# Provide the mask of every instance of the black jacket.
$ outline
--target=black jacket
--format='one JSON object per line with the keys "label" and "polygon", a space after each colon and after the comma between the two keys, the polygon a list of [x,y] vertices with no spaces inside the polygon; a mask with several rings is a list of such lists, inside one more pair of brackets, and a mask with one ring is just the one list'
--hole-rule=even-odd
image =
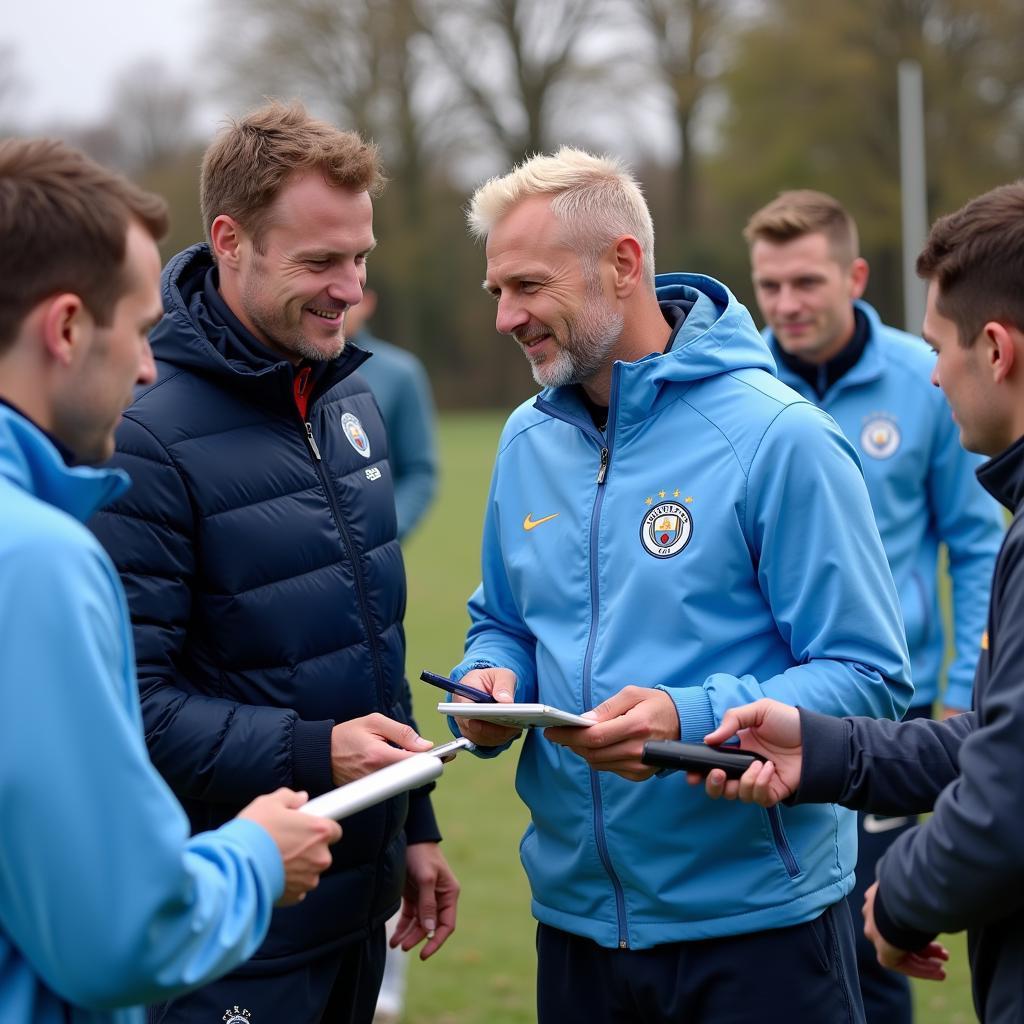
{"label": "black jacket", "polygon": [[[384,428],[370,389],[354,370],[367,355],[349,346],[337,360],[318,368],[305,425],[293,398],[294,367],[263,347],[239,324],[213,290],[208,249],[197,245],[173,258],[163,273],[165,315],[151,336],[159,380],[137,396],[118,431],[114,463],[131,473],[135,487],[91,524],[119,568],[130,601],[146,735],[153,761],[183,802],[196,831],[218,826],[256,796],[283,785],[317,794],[331,788],[330,739],[333,724],[377,711],[411,723],[411,699],[404,675],[404,577]],[[258,958],[292,958],[364,935],[392,912],[400,896],[406,842],[438,839],[427,793],[422,791],[368,810],[348,821],[330,872],[300,905],[278,911]]]}
{"label": "black jacket", "polygon": [[1024,437],[978,470],[979,481],[1015,515],[996,561],[986,636],[976,672],[974,712],[941,723],[922,720],[902,723],[857,719],[830,719],[801,710],[804,750],[802,781],[795,802],[832,802],[881,813],[904,814],[935,809],[932,817],[899,837],[878,864],[879,889],[875,905],[876,924],[884,937],[899,948],[917,950],[940,933],[967,930],[976,1010],[986,1024],[1024,1023]]}

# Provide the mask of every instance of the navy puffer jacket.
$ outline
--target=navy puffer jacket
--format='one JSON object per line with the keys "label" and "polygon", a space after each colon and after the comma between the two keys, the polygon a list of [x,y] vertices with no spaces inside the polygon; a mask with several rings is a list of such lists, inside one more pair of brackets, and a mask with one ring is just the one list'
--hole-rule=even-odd
{"label": "navy puffer jacket", "polygon": [[[333,724],[377,712],[412,723],[402,622],[406,594],[384,427],[371,391],[355,370],[367,355],[351,346],[315,376],[305,423],[294,402],[294,367],[254,341],[206,283],[212,263],[206,246],[195,246],[174,257],[163,273],[164,316],[151,337],[159,380],[137,396],[119,428],[114,462],[132,475],[134,488],[91,523],[121,572],[131,608],[146,736],[153,761],[183,802],[196,832],[219,825],[256,796],[283,785],[317,794],[331,788],[330,739]],[[279,911],[257,958],[290,959],[362,936],[389,916],[400,897],[406,842],[439,839],[426,790],[379,805],[347,821],[331,870],[302,904]]]}

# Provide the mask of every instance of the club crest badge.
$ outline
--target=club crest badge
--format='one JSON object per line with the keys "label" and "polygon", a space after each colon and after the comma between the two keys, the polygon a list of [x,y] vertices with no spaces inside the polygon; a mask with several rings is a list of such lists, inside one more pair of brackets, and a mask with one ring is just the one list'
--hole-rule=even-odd
{"label": "club crest badge", "polygon": [[691,512],[683,505],[672,501],[659,503],[647,511],[643,519],[640,532],[641,542],[649,554],[662,559],[672,557],[680,553],[687,545],[692,537],[693,525]]}
{"label": "club crest badge", "polygon": [[227,1009],[221,1019],[227,1024],[251,1024],[252,1018],[248,1009],[242,1009],[237,1005]]}
{"label": "club crest badge", "polygon": [[874,416],[866,422],[862,430],[860,438],[861,448],[865,453],[873,458],[881,460],[890,458],[899,448],[901,441],[901,433],[894,419],[887,416]]}
{"label": "club crest badge", "polygon": [[355,451],[365,458],[370,458],[370,445],[368,437],[359,420],[353,413],[345,412],[341,419],[342,430]]}

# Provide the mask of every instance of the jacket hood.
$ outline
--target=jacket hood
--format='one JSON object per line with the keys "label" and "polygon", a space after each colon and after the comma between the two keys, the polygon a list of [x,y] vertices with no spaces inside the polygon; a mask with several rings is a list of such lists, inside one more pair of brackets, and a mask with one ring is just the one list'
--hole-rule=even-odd
{"label": "jacket hood", "polygon": [[[741,369],[760,369],[776,375],[776,365],[768,346],[761,336],[747,310],[721,282],[703,275],[680,273],[657,275],[655,281],[657,298],[668,319],[678,322],[666,358],[656,360],[650,372],[653,379],[690,382]],[[672,316],[672,306],[685,316],[680,324],[678,315]]]}
{"label": "jacket hood", "polygon": [[[206,276],[214,264],[208,245],[200,243],[180,252],[168,262],[161,276],[161,291],[165,314],[152,333],[150,339],[155,358],[175,366],[210,376],[230,378],[235,387],[248,385],[277,391],[282,376],[290,386],[294,369],[289,361],[250,338],[243,338],[221,322],[209,309],[205,292]],[[341,355],[328,363],[319,378],[317,390],[321,393],[350,373],[368,357],[367,353],[347,343]]]}

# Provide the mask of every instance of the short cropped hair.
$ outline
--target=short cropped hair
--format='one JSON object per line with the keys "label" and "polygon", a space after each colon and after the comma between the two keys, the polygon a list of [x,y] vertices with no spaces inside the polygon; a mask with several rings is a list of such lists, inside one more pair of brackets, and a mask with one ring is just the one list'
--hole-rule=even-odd
{"label": "short cropped hair", "polygon": [[758,239],[779,245],[806,235],[820,233],[827,238],[833,259],[843,267],[848,267],[859,254],[859,239],[855,220],[834,197],[819,191],[805,189],[785,191],[752,215],[743,232],[745,239],[751,247]]}
{"label": "short cropped hair", "polygon": [[919,276],[937,284],[936,307],[939,313],[956,323],[960,345],[970,348],[988,321],[1003,321],[1024,332],[1024,180],[999,187],[973,199],[959,210],[936,221],[917,260],[916,269]]}
{"label": "short cropped hair", "polygon": [[623,163],[612,157],[595,155],[570,147],[562,147],[554,155],[537,155],[523,162],[506,175],[492,178],[477,189],[471,200],[467,214],[470,233],[477,239],[485,239],[495,224],[517,204],[535,196],[552,195],[551,210],[567,230],[569,242],[591,274],[595,272],[598,253],[622,235],[634,236],[640,245],[643,257],[645,282],[654,290],[654,231],[651,216],[639,185]]}
{"label": "short cropped hair", "polygon": [[201,215],[208,241],[213,221],[220,215],[229,215],[251,234],[258,250],[270,222],[273,204],[290,177],[303,171],[319,170],[331,185],[376,196],[382,189],[385,181],[376,145],[364,142],[357,133],[339,130],[325,121],[311,117],[301,103],[284,104],[274,100],[239,120],[230,120],[206,150],[201,167],[200,192]]}
{"label": "short cropped hair", "polygon": [[138,222],[158,241],[168,229],[167,205],[161,197],[145,191],[60,140],[40,138],[0,140],[0,355],[12,344],[25,317],[41,300],[63,293],[75,293],[100,327],[110,325],[117,302],[131,287],[130,271],[125,262],[128,230],[131,221]]}

